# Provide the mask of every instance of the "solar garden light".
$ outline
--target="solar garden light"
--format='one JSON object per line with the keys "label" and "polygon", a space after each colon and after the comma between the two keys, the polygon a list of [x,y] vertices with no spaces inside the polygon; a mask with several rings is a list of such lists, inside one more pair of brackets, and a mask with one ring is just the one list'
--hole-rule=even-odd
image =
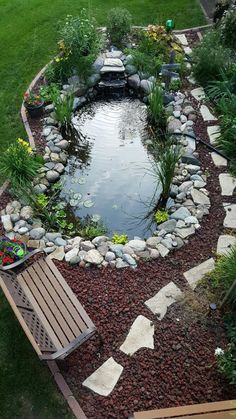
{"label": "solar garden light", "polygon": [[169,32],[173,30],[175,26],[174,21],[172,19],[168,19],[166,22],[166,28],[167,32]]}

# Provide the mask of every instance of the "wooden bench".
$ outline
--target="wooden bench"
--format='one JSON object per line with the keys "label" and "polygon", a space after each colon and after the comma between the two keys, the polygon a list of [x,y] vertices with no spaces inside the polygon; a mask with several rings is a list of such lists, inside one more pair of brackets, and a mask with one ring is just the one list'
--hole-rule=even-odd
{"label": "wooden bench", "polygon": [[12,271],[4,271],[0,270],[0,285],[4,293],[23,329],[41,360],[63,359],[95,333],[96,329],[93,323],[76,297],[52,261],[47,257],[46,259],[42,258],[17,275]]}

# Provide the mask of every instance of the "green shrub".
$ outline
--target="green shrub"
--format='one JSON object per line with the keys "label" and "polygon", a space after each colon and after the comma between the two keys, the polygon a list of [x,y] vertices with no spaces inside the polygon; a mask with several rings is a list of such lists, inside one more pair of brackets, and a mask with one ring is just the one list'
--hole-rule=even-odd
{"label": "green shrub", "polygon": [[222,70],[226,71],[231,62],[232,57],[232,53],[229,49],[224,47],[221,43],[220,33],[217,29],[206,34],[203,39],[199,46],[194,49],[192,57],[193,61],[193,73],[195,78],[202,86],[206,86],[209,82],[217,80],[221,80]]}
{"label": "green shrub", "polygon": [[113,8],[108,12],[107,21],[107,32],[111,40],[111,42],[118,46],[119,46],[123,43],[122,42],[127,35],[129,35],[131,28],[131,22],[132,20],[131,15],[128,10],[127,10],[123,8]]}
{"label": "green shrub", "polygon": [[125,245],[128,241],[128,236],[126,234],[122,234],[114,233],[112,238],[112,242],[115,244],[121,244]]}
{"label": "green shrub", "polygon": [[[211,286],[215,289],[218,296],[219,301],[222,302],[222,298],[224,298],[234,282],[236,278],[235,276],[236,268],[236,246],[233,246],[228,255],[221,256],[216,263],[214,271],[211,274]],[[236,301],[236,287],[230,294],[227,298],[227,303],[234,305]]]}
{"label": "green shrub", "polygon": [[182,83],[180,79],[176,79],[176,80],[171,81],[169,85],[169,91],[172,91],[177,92],[179,89],[180,91],[180,89],[182,85]]}
{"label": "green shrub", "polygon": [[162,190],[159,198],[156,207],[165,208],[167,201],[169,197],[171,185],[175,172],[176,164],[178,163],[181,156],[181,151],[180,147],[174,144],[171,139],[167,139],[165,142],[161,143],[155,142],[151,149],[152,156],[153,154],[152,167],[150,173],[161,186]]}
{"label": "green shrub", "polygon": [[157,57],[153,55],[150,55],[146,53],[141,51],[138,47],[137,49],[127,50],[128,54],[132,55],[132,64],[136,67],[137,71],[141,72],[150,76],[152,75],[154,76],[158,76],[160,72],[162,64],[163,64],[163,57],[161,56]]}
{"label": "green shrub", "polygon": [[230,49],[235,50],[236,44],[236,29],[235,31],[236,25],[236,9],[230,9],[223,18],[221,22],[221,30],[222,38],[224,45],[228,48],[232,48]]}
{"label": "green shrub", "polygon": [[27,142],[19,138],[16,142],[11,145],[6,151],[2,153],[1,158],[1,165],[0,174],[2,174],[6,180],[9,180],[14,191],[19,193],[22,187],[26,187],[30,185],[33,179],[36,175],[38,170],[42,165],[36,160],[31,148]]}
{"label": "green shrub", "polygon": [[236,339],[235,312],[229,317],[231,318],[226,320],[227,332],[230,342],[225,350],[220,349],[222,348],[217,348],[215,352],[218,369],[230,380],[230,384],[236,385]]}
{"label": "green shrub", "polygon": [[160,224],[168,220],[169,218],[169,216],[167,212],[165,211],[159,210],[155,212],[154,217],[155,220],[157,224]]}

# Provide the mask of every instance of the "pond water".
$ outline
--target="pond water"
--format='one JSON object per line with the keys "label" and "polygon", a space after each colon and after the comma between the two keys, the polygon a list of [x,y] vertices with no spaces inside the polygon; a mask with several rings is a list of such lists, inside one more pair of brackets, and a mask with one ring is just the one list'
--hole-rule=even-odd
{"label": "pond water", "polygon": [[157,183],[148,171],[151,166],[151,157],[147,151],[147,145],[150,141],[147,128],[147,107],[137,99],[122,99],[124,100],[97,101],[83,108],[72,120],[78,134],[77,134],[71,144],[69,152],[70,156],[64,177],[64,185],[62,196],[73,208],[76,215],[80,217],[90,216],[95,220],[101,219],[107,228],[108,235],[115,232],[128,234],[129,238],[136,236],[145,237],[151,228],[150,220],[143,220],[150,210],[150,205]]}

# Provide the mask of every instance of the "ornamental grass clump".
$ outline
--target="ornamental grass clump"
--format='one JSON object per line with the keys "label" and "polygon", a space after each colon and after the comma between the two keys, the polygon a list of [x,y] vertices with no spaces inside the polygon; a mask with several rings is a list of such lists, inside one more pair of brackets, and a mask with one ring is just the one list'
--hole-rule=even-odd
{"label": "ornamental grass clump", "polygon": [[165,129],[166,125],[166,117],[164,105],[163,92],[160,86],[157,85],[153,87],[151,92],[149,96],[148,115],[149,119],[151,123],[162,129]]}
{"label": "ornamental grass clump", "polygon": [[37,159],[32,150],[29,143],[18,137],[18,140],[13,144],[3,153],[1,157],[1,161],[0,174],[4,176],[5,179],[9,180],[13,189],[16,193],[24,187],[29,187],[33,179],[36,175],[38,170],[41,166],[41,163]]}
{"label": "ornamental grass clump", "polygon": [[114,8],[109,11],[107,18],[107,32],[110,38],[111,42],[115,44],[116,46],[120,46],[121,45],[124,38],[128,36],[131,30],[131,25],[132,19],[131,15],[127,9],[117,7],[119,8]]}
{"label": "ornamental grass clump", "polygon": [[160,143],[156,141],[152,146],[151,151],[153,158],[151,164],[150,174],[154,177],[157,183],[157,186],[161,185],[161,192],[158,201],[155,206],[156,210],[158,208],[164,209],[170,194],[171,185],[175,172],[176,167],[181,157],[181,148],[173,143],[173,141],[169,138],[164,142]]}
{"label": "ornamental grass clump", "polygon": [[55,88],[54,88],[52,92],[51,93],[51,98],[54,106],[54,110],[55,118],[61,125],[63,129],[68,130],[69,127],[70,129],[73,109],[74,99],[74,95],[70,92],[69,92],[62,97],[59,90]]}

